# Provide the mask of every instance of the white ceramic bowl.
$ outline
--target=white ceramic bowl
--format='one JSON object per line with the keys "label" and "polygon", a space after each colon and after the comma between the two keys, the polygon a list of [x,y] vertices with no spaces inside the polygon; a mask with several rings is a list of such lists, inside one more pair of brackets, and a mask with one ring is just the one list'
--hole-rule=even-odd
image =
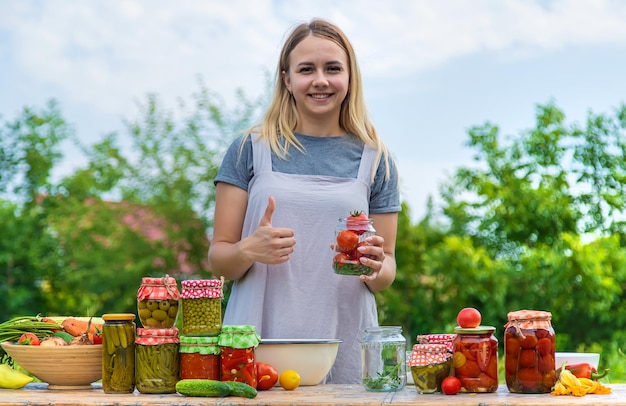
{"label": "white ceramic bowl", "polygon": [[300,376],[301,380],[300,385],[305,386],[311,386],[320,384],[324,381],[335,361],[339,344],[342,341],[338,339],[262,339],[255,351],[255,357],[256,361],[268,363],[276,369],[279,374],[286,370],[295,370]]}
{"label": "white ceramic bowl", "polygon": [[600,357],[600,353],[586,353],[564,352],[556,352],[555,355],[555,365],[557,369],[562,366],[563,362],[567,362],[567,365],[571,365],[581,363],[588,363],[597,369],[599,363]]}

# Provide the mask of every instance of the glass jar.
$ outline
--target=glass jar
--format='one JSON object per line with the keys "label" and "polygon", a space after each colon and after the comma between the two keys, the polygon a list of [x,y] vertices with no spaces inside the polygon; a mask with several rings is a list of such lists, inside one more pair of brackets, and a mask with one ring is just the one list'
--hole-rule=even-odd
{"label": "glass jar", "polygon": [[185,280],[181,282],[182,287],[182,291],[181,295],[183,320],[182,325],[182,334],[186,336],[219,336],[222,325],[222,287],[223,281],[220,279],[209,279],[207,280]]}
{"label": "glass jar", "polygon": [[104,322],[102,329],[102,346],[103,350],[102,367],[102,383],[103,391],[108,394],[131,393],[135,390],[135,314],[129,313],[130,314],[104,314],[102,318]]}
{"label": "glass jar", "polygon": [[336,274],[347,275],[369,275],[373,270],[360,262],[359,258],[364,255],[357,250],[358,246],[367,245],[366,238],[370,236],[375,235],[376,231],[373,226],[373,220],[366,217],[360,218],[350,216],[346,218],[339,219],[335,232],[335,241],[334,245],[337,252],[333,260],[333,268]]}
{"label": "glass jar", "polygon": [[202,337],[180,336],[180,379],[203,379],[220,380],[220,348],[218,344],[218,336],[212,337]]}
{"label": "glass jar", "polygon": [[513,393],[549,393],[556,382],[555,346],[555,333],[551,325],[551,312],[526,310],[508,312],[508,322],[505,326],[504,340],[505,360],[505,378],[508,389]]}
{"label": "glass jar", "polygon": [[437,392],[441,392],[441,385],[444,378],[450,375],[452,364],[452,352],[447,344],[415,344],[408,364],[411,370],[411,373],[417,392],[424,394],[428,394]]}
{"label": "glass jar", "polygon": [[135,346],[136,367],[135,380],[137,390],[142,393],[151,394],[155,394],[176,393],[176,384],[179,379],[179,341],[177,328],[161,329],[152,329],[138,328]]}
{"label": "glass jar", "polygon": [[402,334],[402,328],[398,326],[383,326],[379,327],[365,328],[365,334],[361,342],[362,366],[362,381],[366,390],[377,392],[386,392],[399,391],[405,388],[406,384],[406,339]]}
{"label": "glass jar", "polygon": [[475,328],[462,328],[457,326],[455,329],[456,337],[454,343],[453,365],[454,369],[454,374],[462,383],[461,391],[474,393],[483,392],[495,392],[498,387],[498,340],[494,335],[495,327],[489,326],[479,326]]}
{"label": "glass jar", "polygon": [[167,276],[163,277],[144,277],[137,293],[137,298],[138,316],[143,327],[148,328],[172,328],[175,323],[179,308],[179,300],[180,296],[175,278]]}
{"label": "glass jar", "polygon": [[247,383],[249,385],[256,388],[257,384],[255,350],[260,341],[260,337],[257,335],[255,326],[249,325],[224,325],[218,339],[218,343],[220,347],[221,381],[235,381]]}

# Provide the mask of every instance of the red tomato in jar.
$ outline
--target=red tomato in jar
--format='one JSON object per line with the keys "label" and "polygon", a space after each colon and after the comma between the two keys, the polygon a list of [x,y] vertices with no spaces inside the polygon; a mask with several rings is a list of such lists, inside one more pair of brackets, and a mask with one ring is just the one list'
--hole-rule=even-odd
{"label": "red tomato in jar", "polygon": [[336,238],[337,244],[337,250],[343,253],[349,253],[355,250],[359,242],[359,237],[357,233],[351,230],[343,230],[338,233]]}
{"label": "red tomato in jar", "polygon": [[256,361],[257,381],[257,390],[268,390],[272,388],[278,382],[279,376],[277,370],[269,364]]}
{"label": "red tomato in jar", "polygon": [[346,225],[349,230],[357,230],[362,232],[367,230],[367,224],[369,224],[369,218],[364,212],[360,211],[353,211],[346,219]]}
{"label": "red tomato in jar", "polygon": [[348,254],[344,253],[340,253],[336,255],[335,256],[333,260],[333,265],[335,266],[343,264],[348,263],[352,260]]}
{"label": "red tomato in jar", "polygon": [[457,377],[453,376],[448,376],[442,381],[441,388],[443,393],[447,395],[456,395],[460,391],[461,387],[461,381]]}

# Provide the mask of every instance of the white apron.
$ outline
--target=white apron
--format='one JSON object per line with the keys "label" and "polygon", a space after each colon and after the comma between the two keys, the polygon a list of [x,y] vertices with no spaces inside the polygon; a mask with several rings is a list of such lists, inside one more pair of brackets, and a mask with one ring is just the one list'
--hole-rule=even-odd
{"label": "white apron", "polygon": [[335,363],[326,383],[361,383],[360,341],[365,328],[378,325],[375,297],[356,276],[336,275],[332,267],[332,259],[336,253],[330,249],[338,219],[345,217],[353,210],[369,211],[370,181],[373,168],[376,163],[376,151],[366,146],[361,161],[357,178],[286,174],[272,171],[270,146],[253,135],[254,175],[248,187],[248,205],[241,238],[246,237],[256,229],[266,209],[269,195],[275,197],[276,205],[272,223],[274,227],[286,227],[295,230],[296,245],[289,261],[278,265],[254,264],[244,277],[234,283],[224,316],[223,324],[253,324],[262,338],[300,338],[319,339],[338,338],[342,340]]}

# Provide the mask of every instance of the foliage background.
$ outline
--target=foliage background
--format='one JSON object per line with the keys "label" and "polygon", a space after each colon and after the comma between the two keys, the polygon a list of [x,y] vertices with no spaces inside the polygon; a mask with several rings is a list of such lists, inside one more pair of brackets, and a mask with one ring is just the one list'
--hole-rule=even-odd
{"label": "foliage background", "polygon": [[[501,343],[508,312],[525,308],[551,311],[559,351],[601,351],[601,368],[612,368],[608,381],[626,381],[626,367],[618,349],[626,347],[624,288],[626,284],[625,218],[626,156],[626,107],[622,105],[609,114],[589,114],[585,124],[567,123],[564,112],[552,103],[536,106],[536,121],[528,131],[504,138],[495,124],[485,123],[469,129],[467,147],[474,151],[475,167],[460,168],[440,186],[441,206],[430,203],[422,220],[413,225],[407,203],[400,214],[396,254],[398,269],[395,285],[377,295],[380,324],[402,325],[410,346],[418,334],[453,331],[459,309],[471,306],[481,310],[484,324],[495,325]],[[178,279],[212,277],[206,258],[212,222],[214,193],[213,180],[226,147],[258,117],[266,103],[265,97],[250,98],[239,91],[237,107],[229,111],[220,97],[200,83],[188,106],[182,101],[177,112],[165,111],[157,95],[147,95],[137,122],[126,122],[126,134],[108,133],[97,145],[83,146],[54,99],[42,107],[25,107],[18,117],[0,120],[0,317],[3,321],[18,315],[99,315],[106,312],[136,312],[136,292],[142,277],[170,274]],[[88,158],[87,164],[59,180],[51,175],[63,158],[62,144],[72,141]],[[131,140],[131,146],[122,147],[121,137]]]}

